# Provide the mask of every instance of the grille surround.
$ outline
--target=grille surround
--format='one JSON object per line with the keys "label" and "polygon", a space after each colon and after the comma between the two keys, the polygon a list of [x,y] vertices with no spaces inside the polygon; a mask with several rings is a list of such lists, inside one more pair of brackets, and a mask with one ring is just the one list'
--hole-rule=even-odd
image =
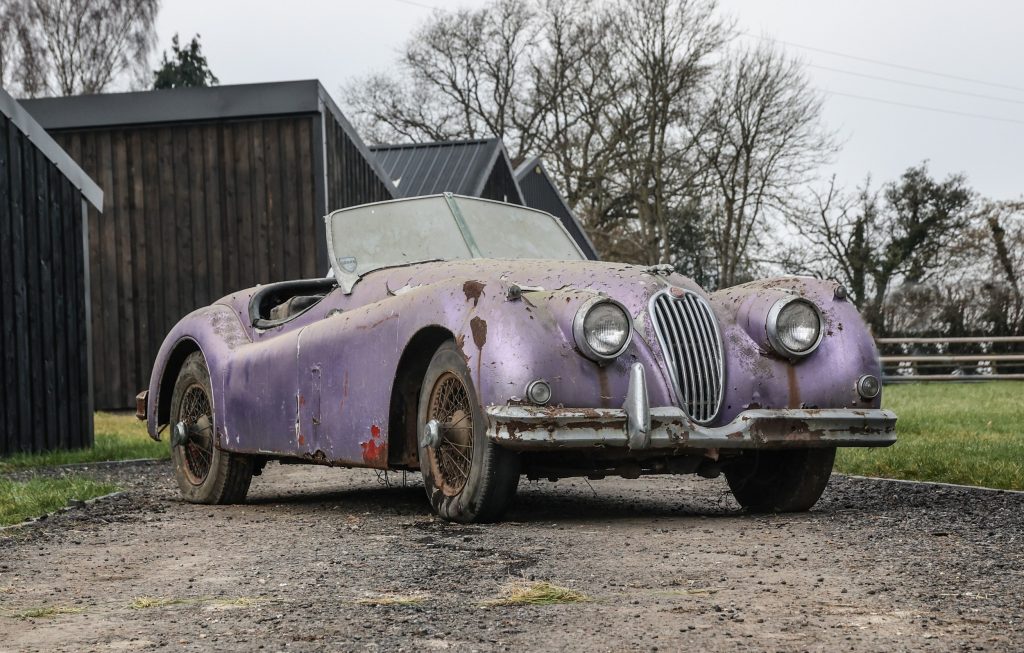
{"label": "grille surround", "polygon": [[725,389],[724,358],[722,340],[717,321],[709,304],[703,297],[685,289],[673,287],[656,293],[651,297],[648,308],[654,330],[664,355],[677,401],[690,418],[700,424],[710,423],[717,417],[721,409]]}

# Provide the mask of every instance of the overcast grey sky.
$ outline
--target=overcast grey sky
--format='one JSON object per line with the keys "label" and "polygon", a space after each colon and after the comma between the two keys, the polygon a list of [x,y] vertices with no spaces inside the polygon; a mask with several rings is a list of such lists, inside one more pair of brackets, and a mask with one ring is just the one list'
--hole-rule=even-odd
{"label": "overcast grey sky", "polygon": [[[816,0],[720,0],[722,10],[734,16],[743,39],[770,38],[806,62],[814,85],[825,92],[825,122],[843,138],[844,145],[829,173],[836,172],[842,185],[853,187],[869,173],[878,181],[892,179],[909,166],[929,158],[934,174],[963,171],[977,190],[998,200],[1024,196],[1021,165],[1024,152],[1024,41],[1019,34],[1024,21],[1024,4],[1010,0],[942,1],[910,0],[861,0],[841,3]],[[369,1],[165,0],[158,22],[158,50],[167,49],[175,31],[185,39],[198,31],[212,69],[224,84],[318,78],[339,101],[340,86],[347,79],[392,66],[398,50],[414,27],[436,7],[480,6],[484,0],[373,0]],[[985,84],[870,63],[863,58],[975,80]],[[954,113],[923,110],[884,102],[915,105]],[[958,92],[952,93],[921,87],[925,85]]]}

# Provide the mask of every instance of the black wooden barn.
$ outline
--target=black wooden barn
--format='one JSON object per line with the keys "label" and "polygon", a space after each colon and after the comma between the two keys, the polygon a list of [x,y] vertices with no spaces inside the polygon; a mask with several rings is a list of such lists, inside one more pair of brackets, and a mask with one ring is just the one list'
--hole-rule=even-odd
{"label": "black wooden barn", "polygon": [[88,213],[98,214],[103,204],[103,192],[18,103],[0,88],[0,376],[6,384],[0,404],[0,456],[16,453],[87,447],[93,444],[93,405],[90,381],[90,306],[86,290],[90,273],[85,225]]}
{"label": "black wooden barn", "polygon": [[319,82],[307,81],[181,89],[32,100],[22,104],[107,192],[107,211],[88,215],[96,405],[100,409],[130,408],[136,393],[148,385],[151,365],[162,339],[177,320],[192,310],[237,289],[283,279],[322,276],[328,268],[322,216],[333,209],[395,197],[393,185]]}

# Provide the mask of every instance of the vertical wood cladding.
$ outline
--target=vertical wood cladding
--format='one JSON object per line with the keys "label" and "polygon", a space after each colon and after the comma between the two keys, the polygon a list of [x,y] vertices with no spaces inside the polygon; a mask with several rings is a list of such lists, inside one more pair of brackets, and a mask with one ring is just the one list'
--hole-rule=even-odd
{"label": "vertical wood cladding", "polygon": [[86,270],[81,193],[56,166],[6,117],[0,114],[0,376],[6,383],[5,398],[0,404],[0,455],[91,446],[93,439],[91,406],[89,400]]}
{"label": "vertical wood cladding", "polygon": [[153,359],[170,328],[186,314],[238,289],[279,280],[323,275],[316,266],[318,207],[315,200],[312,162],[321,150],[314,142],[313,126],[319,115],[57,132],[52,135],[105,191],[107,209],[102,213],[89,211],[89,235],[96,408],[105,409],[133,407],[135,393],[148,386]]}
{"label": "vertical wood cladding", "polygon": [[381,179],[376,175],[371,165],[341,127],[328,113],[325,117],[325,130],[328,202],[327,212],[356,205],[393,199],[391,192]]}
{"label": "vertical wood cladding", "polygon": [[512,172],[507,165],[495,165],[487,179],[480,197],[488,199],[516,204],[521,204],[520,197],[520,192]]}

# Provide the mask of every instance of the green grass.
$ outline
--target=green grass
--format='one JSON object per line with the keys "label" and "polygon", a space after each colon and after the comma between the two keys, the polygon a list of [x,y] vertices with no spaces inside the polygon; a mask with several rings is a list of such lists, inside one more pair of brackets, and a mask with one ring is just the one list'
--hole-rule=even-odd
{"label": "green grass", "polygon": [[168,443],[153,441],[147,434],[145,424],[135,418],[134,414],[123,413],[117,414],[98,412],[94,416],[95,434],[95,443],[92,448],[67,451],[57,451],[38,454],[20,454],[0,459],[0,473],[39,467],[113,460],[123,460],[143,458],[168,458],[170,454]]}
{"label": "green grass", "polygon": [[14,481],[0,478],[0,525],[8,525],[21,522],[31,517],[36,517],[66,506],[70,500],[86,500],[116,491],[117,487],[112,484],[99,482],[80,476],[71,476],[61,477],[35,477],[25,481]]}
{"label": "green grass", "polygon": [[891,478],[945,482],[1007,489],[1024,490],[1024,382],[977,382],[892,385],[885,387],[883,405],[898,414],[896,445],[883,449],[839,449],[835,470],[846,473]]}

